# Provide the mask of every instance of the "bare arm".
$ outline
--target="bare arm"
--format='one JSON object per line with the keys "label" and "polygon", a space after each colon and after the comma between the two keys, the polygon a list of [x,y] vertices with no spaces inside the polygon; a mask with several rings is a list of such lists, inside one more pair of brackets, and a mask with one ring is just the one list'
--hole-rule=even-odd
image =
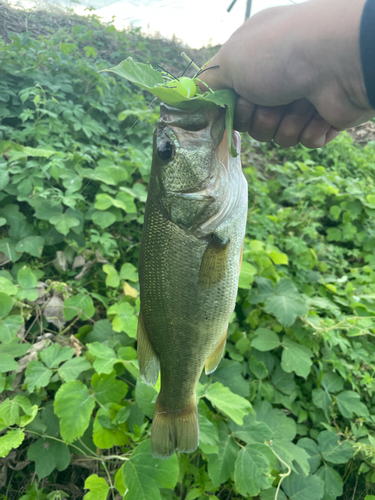
{"label": "bare arm", "polygon": [[361,20],[365,0],[311,0],[301,4],[267,9],[254,16],[240,27],[222,47],[209,64],[220,66],[202,74],[202,79],[213,89],[234,88],[239,95],[235,115],[235,129],[248,132],[251,136],[260,141],[273,140],[282,146],[287,147],[295,145],[299,142],[310,148],[321,147],[334,138],[343,129],[364,122],[375,115],[367,97],[361,62],[359,41]]}

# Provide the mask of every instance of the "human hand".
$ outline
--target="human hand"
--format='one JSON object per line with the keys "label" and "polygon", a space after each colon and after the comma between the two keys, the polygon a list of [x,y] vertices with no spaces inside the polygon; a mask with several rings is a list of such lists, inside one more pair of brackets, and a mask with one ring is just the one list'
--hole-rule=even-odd
{"label": "human hand", "polygon": [[366,93],[361,64],[359,44],[359,35],[361,16],[365,0],[311,0],[305,3],[263,10],[251,18],[236,31],[213,58],[209,66],[220,66],[203,72],[200,79],[213,89],[232,88],[239,94],[235,111],[235,129],[243,132],[248,131],[251,136],[260,141],[272,140],[283,147],[295,146],[299,142],[309,148],[324,146],[346,128],[362,123],[375,115],[375,111],[370,105]]}

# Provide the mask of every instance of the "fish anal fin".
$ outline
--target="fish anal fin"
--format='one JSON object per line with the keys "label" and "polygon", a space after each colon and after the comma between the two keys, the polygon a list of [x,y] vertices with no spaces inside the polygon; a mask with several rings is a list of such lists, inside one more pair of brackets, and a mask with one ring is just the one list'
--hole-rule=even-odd
{"label": "fish anal fin", "polygon": [[209,374],[215,371],[220,362],[221,358],[222,358],[226,343],[227,334],[227,330],[225,330],[219,342],[212,353],[211,354],[207,359],[205,365],[205,374]]}
{"label": "fish anal fin", "polygon": [[141,379],[148,385],[155,385],[157,381],[159,372],[160,365],[158,357],[150,343],[143,319],[142,312],[140,312],[138,321],[137,338],[137,353]]}
{"label": "fish anal fin", "polygon": [[216,285],[224,278],[227,266],[228,252],[230,241],[228,240],[224,241],[214,234],[213,234],[203,256],[200,269],[199,280],[199,285],[206,289]]}
{"label": "fish anal fin", "polygon": [[195,451],[198,446],[199,440],[199,432],[198,415],[195,395],[191,397],[188,405],[182,409],[170,411],[162,405],[161,398],[161,394],[159,394],[155,407],[151,436],[151,450],[154,457],[161,459],[168,459],[176,450],[185,453],[189,453]]}

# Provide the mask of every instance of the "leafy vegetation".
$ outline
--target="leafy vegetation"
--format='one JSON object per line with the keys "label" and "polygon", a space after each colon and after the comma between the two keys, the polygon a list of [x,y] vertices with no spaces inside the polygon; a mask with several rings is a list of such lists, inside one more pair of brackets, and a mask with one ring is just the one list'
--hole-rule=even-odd
{"label": "leafy vegetation", "polygon": [[[320,151],[309,151],[302,147],[284,151],[272,145],[262,146],[244,137],[243,164],[249,183],[250,209],[237,304],[230,324],[225,357],[211,376],[202,375],[198,389],[199,400],[200,445],[196,453],[159,461],[150,455],[150,421],[158,388],[141,383],[136,358],[136,329],[139,310],[137,260],[151,160],[153,130],[158,112],[139,91],[108,73],[98,72],[134,54],[145,63],[154,57],[155,44],[134,33],[121,33],[94,20],[35,39],[25,32],[0,43],[0,265],[0,416],[1,498],[15,500],[82,498],[86,500],[143,499],[227,500],[243,498],[297,500],[373,499],[375,494],[375,349],[373,339],[375,332],[375,144],[359,147],[345,134]],[[158,53],[160,62],[171,53]]]}

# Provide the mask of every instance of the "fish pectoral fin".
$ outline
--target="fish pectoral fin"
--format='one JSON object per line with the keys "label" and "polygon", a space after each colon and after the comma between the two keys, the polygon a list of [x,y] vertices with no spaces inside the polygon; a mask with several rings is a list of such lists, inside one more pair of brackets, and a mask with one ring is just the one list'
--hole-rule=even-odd
{"label": "fish pectoral fin", "polygon": [[205,365],[205,372],[207,375],[215,371],[217,367],[219,364],[224,352],[224,350],[226,343],[227,333],[227,329],[226,329],[223,334],[214,350],[211,354],[207,359]]}
{"label": "fish pectoral fin", "polygon": [[141,379],[148,385],[155,385],[157,381],[159,372],[160,364],[159,359],[151,344],[143,321],[142,312],[140,312],[139,316],[137,334],[137,353]]}
{"label": "fish pectoral fin", "polygon": [[199,278],[199,284],[204,288],[209,288],[218,284],[224,277],[226,270],[230,240],[223,241],[221,238],[214,234],[213,234],[203,256],[200,269]]}

